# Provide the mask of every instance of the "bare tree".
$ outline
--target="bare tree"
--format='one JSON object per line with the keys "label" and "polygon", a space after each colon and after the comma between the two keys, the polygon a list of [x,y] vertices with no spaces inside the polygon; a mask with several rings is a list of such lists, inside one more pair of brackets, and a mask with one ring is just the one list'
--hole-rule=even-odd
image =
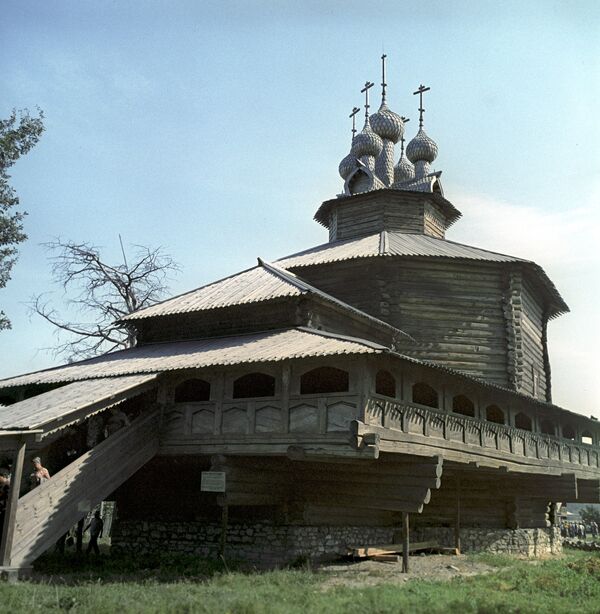
{"label": "bare tree", "polygon": [[58,343],[51,351],[57,356],[61,355],[70,360],[86,358],[135,345],[135,336],[132,330],[119,322],[122,317],[154,303],[163,298],[167,290],[168,275],[179,270],[178,264],[160,248],[152,249],[142,246],[136,246],[133,258],[129,265],[122,246],[123,264],[109,264],[103,260],[98,248],[86,243],[57,240],[44,244],[51,253],[52,277],[64,290],[66,303],[73,317],[62,316],[43,295],[34,296],[30,304],[30,310],[56,327]]}

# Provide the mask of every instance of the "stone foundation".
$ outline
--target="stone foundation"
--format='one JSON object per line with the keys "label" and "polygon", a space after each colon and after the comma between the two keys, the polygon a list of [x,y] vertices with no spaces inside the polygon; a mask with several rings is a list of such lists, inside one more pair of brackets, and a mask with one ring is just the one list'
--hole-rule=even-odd
{"label": "stone foundation", "polygon": [[[371,545],[385,543],[392,543],[396,529],[392,527],[357,527],[289,526],[266,523],[251,524],[235,524],[228,527],[225,557],[229,559],[248,561],[261,566],[269,566],[289,564],[301,559],[326,560],[346,555],[348,545]],[[218,557],[221,532],[220,525],[197,522],[139,522],[123,521],[114,526],[111,538],[112,548],[136,554],[164,551],[192,554],[205,558],[214,558]]]}
{"label": "stone foundation", "polygon": [[[535,529],[497,529],[463,528],[460,533],[461,547],[461,552],[467,553],[487,551],[487,552],[507,554],[530,557],[535,557],[562,553],[562,540],[559,528]],[[437,541],[441,546],[454,547],[454,529],[439,527],[416,528],[411,534],[412,541]]]}
{"label": "stone foundation", "polygon": [[[346,555],[347,547],[395,543],[401,541],[398,527],[285,526],[265,522],[252,524],[234,524],[229,526],[227,532],[226,555],[228,559],[248,561],[261,566],[271,566],[288,564],[301,559],[326,560]],[[140,555],[153,552],[176,552],[195,555],[205,558],[214,558],[218,556],[221,530],[219,525],[200,522],[119,521],[113,528],[112,543],[114,549]],[[563,549],[559,529],[472,529],[466,528],[461,530],[462,552],[490,551],[531,557],[559,553]],[[421,528],[411,532],[411,541],[437,541],[443,546],[453,547],[454,543],[454,531],[450,528]]]}

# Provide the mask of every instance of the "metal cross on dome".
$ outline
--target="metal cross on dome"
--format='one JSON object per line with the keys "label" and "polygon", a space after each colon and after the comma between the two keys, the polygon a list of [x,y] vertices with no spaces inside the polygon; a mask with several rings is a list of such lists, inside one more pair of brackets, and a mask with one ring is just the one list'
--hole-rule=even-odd
{"label": "metal cross on dome", "polygon": [[[402,153],[404,150],[404,144],[405,140],[404,133],[402,133],[401,138],[401,143]],[[410,121],[410,119],[404,116],[401,116],[400,118],[404,125]]]}
{"label": "metal cross on dome", "polygon": [[357,131],[356,126],[356,115],[360,110],[361,109],[357,107],[353,107],[353,109],[350,115],[348,117],[352,119],[352,138],[353,140],[355,136]]}
{"label": "metal cross on dome", "polygon": [[386,104],[386,89],[387,85],[385,75],[385,61],[387,57],[387,55],[386,54],[382,54],[381,58],[382,62],[382,84],[381,82],[382,90],[382,104]]}
{"label": "metal cross on dome", "polygon": [[363,89],[361,89],[361,93],[365,93],[365,119],[368,119],[369,115],[368,110],[370,106],[369,103],[369,95],[368,90],[375,85],[374,84],[374,83],[367,81]]}
{"label": "metal cross on dome", "polygon": [[419,120],[419,128],[422,128],[423,124],[423,113],[425,109],[423,107],[423,93],[430,90],[430,87],[426,87],[421,84],[417,91],[413,92],[413,95],[419,94],[420,98],[420,102],[419,111],[420,115]]}

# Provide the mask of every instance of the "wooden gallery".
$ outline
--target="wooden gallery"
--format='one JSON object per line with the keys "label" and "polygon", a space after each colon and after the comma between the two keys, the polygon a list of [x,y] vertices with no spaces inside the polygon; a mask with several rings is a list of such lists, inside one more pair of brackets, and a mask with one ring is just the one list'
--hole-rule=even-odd
{"label": "wooden gallery", "polygon": [[[446,240],[445,232],[462,215],[443,194],[439,172],[430,168],[439,148],[423,129],[422,94],[418,132],[404,149],[405,120],[388,108],[384,88],[380,110],[366,118],[362,131],[353,131],[350,153],[339,164],[344,193],[321,204],[314,219],[329,230],[329,242],[271,263],[259,260],[255,267],[129,315],[121,323],[136,334],[136,347],[0,381],[0,456],[12,459],[12,486],[3,525],[0,565],[11,570],[27,567],[100,501],[116,501],[111,547],[140,553],[170,550],[212,557],[224,550],[227,558],[279,565],[303,557],[322,558],[345,554],[349,547],[412,540],[434,540],[444,546],[534,555],[561,550],[557,518],[561,502],[600,503],[600,423],[552,404],[547,324],[569,309],[541,267],[533,262]],[[32,456],[41,456],[53,476],[29,492],[16,488],[29,473]],[[117,406],[131,422],[105,439],[88,436]],[[52,462],[72,447],[78,453],[65,460]]]}

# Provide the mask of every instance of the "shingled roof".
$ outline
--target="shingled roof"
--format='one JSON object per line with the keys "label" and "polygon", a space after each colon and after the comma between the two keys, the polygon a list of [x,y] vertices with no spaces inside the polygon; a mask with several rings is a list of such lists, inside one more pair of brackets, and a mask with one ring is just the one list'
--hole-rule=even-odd
{"label": "shingled roof", "polygon": [[382,231],[367,236],[341,241],[329,242],[277,260],[276,264],[287,269],[297,269],[310,266],[361,258],[378,257],[421,257],[519,264],[529,269],[541,282],[548,292],[555,306],[554,316],[570,310],[554,285],[541,267],[532,261],[422,234],[412,234],[388,231]]}
{"label": "shingled roof", "polygon": [[379,328],[410,339],[410,336],[387,323],[352,306],[306,282],[293,273],[277,266],[266,262],[259,258],[257,266],[149,307],[135,312],[123,318],[123,322],[133,322],[149,318],[197,312],[239,305],[259,303],[285,297],[306,296],[310,295],[318,300],[335,306],[350,316],[367,322]]}
{"label": "shingled roof", "polygon": [[277,362],[290,359],[339,355],[351,355],[384,352],[387,348],[371,341],[299,327],[273,331],[225,337],[206,338],[198,340],[151,344],[114,352],[98,357],[16,377],[0,380],[0,389],[4,389],[28,385],[57,383],[143,373],[154,373],[183,369],[254,363]]}

